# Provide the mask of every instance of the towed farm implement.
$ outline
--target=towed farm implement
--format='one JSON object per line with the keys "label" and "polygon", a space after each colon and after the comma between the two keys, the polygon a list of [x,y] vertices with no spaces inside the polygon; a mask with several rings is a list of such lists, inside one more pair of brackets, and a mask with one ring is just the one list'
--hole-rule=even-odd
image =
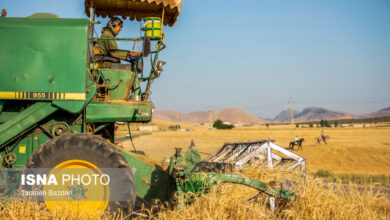
{"label": "towed farm implement", "polygon": [[244,166],[251,163],[264,164],[270,169],[271,169],[279,165],[281,169],[288,170],[293,170],[299,166],[303,175],[305,175],[306,167],[306,163],[304,158],[291,152],[269,140],[259,140],[261,141],[249,142],[225,143],[222,147],[202,160],[205,162],[212,163],[216,163],[221,165],[225,164],[225,165],[229,164],[236,169],[242,168]]}

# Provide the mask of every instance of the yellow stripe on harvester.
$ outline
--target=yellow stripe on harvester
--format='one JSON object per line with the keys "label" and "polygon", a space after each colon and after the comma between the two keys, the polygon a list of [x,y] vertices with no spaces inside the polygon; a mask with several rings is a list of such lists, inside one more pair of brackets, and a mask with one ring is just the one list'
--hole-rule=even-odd
{"label": "yellow stripe on harvester", "polygon": [[15,99],[19,100],[20,99],[30,99],[37,100],[41,99],[46,100],[86,100],[86,94],[84,93],[68,93],[48,92],[18,92],[0,91],[0,99]]}
{"label": "yellow stripe on harvester", "polygon": [[86,98],[86,97],[85,93],[64,93],[64,99],[69,100],[85,100]]}
{"label": "yellow stripe on harvester", "polygon": [[16,92],[0,92],[0,99],[16,99]]}

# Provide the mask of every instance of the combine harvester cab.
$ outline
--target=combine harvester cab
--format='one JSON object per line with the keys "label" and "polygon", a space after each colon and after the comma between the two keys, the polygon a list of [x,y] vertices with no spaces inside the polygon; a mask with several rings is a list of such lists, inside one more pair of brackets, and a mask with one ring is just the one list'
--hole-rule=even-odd
{"label": "combine harvester cab", "polygon": [[[201,162],[197,150],[189,150],[183,158],[179,149],[172,158],[169,171],[148,164],[134,156],[129,152],[114,145],[115,134],[114,125],[116,121],[131,123],[150,122],[152,113],[152,104],[150,100],[150,90],[152,82],[161,74],[164,61],[159,61],[159,53],[166,47],[164,43],[163,25],[174,25],[180,13],[181,0],[85,0],[85,10],[90,19],[34,18],[0,18],[0,28],[2,32],[0,36],[0,158],[2,168],[13,169],[32,168],[47,168],[50,174],[56,174],[58,168],[78,168],[88,170],[91,174],[100,175],[108,168],[123,169],[119,178],[112,179],[112,184],[99,186],[93,190],[86,185],[68,185],[62,187],[71,189],[80,196],[54,200],[42,198],[49,210],[70,207],[74,212],[88,215],[92,212],[100,214],[107,210],[114,211],[118,208],[131,212],[136,199],[146,205],[158,200],[163,202],[172,199],[176,193],[180,195],[186,192],[206,193],[204,189],[221,182],[230,182],[247,185],[258,189],[272,196],[291,198],[295,195],[285,190],[270,188],[262,182],[234,175],[200,171],[195,169]],[[107,40],[123,40],[143,43],[142,55],[149,56],[152,60],[149,75],[144,76],[141,55],[130,60],[131,65],[114,63],[109,66],[101,65],[107,61],[112,61],[110,57],[103,56],[95,51],[95,44]],[[146,35],[136,38],[124,38],[104,39],[94,35],[95,16],[110,17],[117,16],[145,22],[142,29]],[[0,183],[1,194],[11,195],[18,188],[20,175],[11,175],[3,173]],[[87,200],[96,191],[101,197],[93,201]],[[126,197],[126,199],[117,199],[113,198],[116,193]],[[5,184],[12,178],[12,186]],[[142,92],[140,83],[146,83]],[[198,178],[204,174],[208,178]],[[178,204],[187,203],[182,200]]]}

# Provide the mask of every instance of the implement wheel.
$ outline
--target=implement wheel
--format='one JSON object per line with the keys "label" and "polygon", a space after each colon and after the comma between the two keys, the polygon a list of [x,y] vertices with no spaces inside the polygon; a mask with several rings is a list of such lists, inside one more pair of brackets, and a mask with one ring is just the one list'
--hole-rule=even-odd
{"label": "implement wheel", "polygon": [[[31,156],[26,165],[27,168],[80,168],[75,170],[85,172],[90,175],[103,175],[101,168],[129,168],[120,170],[120,176],[111,177],[108,185],[88,186],[81,184],[62,186],[63,189],[71,189],[82,196],[75,199],[75,195],[70,196],[66,200],[62,199],[59,201],[52,201],[45,196],[44,200],[49,211],[55,212],[56,209],[61,209],[70,208],[72,212],[80,214],[84,216],[91,216],[91,213],[97,215],[102,215],[107,209],[111,212],[121,209],[125,215],[131,212],[133,201],[113,201],[113,194],[117,194],[120,189],[121,198],[135,199],[136,190],[135,187],[135,180],[127,162],[122,154],[110,143],[103,139],[91,135],[83,134],[67,134],[52,139],[41,145]],[[60,175],[68,169],[52,169],[49,174]],[[45,190],[50,190],[50,186],[45,186]],[[88,199],[92,197],[95,199]]]}

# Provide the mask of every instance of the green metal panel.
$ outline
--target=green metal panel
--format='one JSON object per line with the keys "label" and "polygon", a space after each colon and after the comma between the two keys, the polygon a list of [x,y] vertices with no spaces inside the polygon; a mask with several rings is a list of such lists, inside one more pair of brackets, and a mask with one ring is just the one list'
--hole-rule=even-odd
{"label": "green metal panel", "polygon": [[126,100],[128,98],[129,90],[131,87],[131,82],[133,77],[135,77],[134,83],[134,87],[135,89],[134,93],[138,95],[140,94],[140,88],[138,80],[138,77],[134,76],[135,73],[130,71],[124,70],[99,69],[99,71],[102,75],[105,81],[105,84],[109,86],[110,93],[109,95],[111,100],[118,99]]}
{"label": "green metal panel", "polygon": [[[0,99],[43,99],[50,100],[54,99],[77,100],[85,100],[86,84],[87,53],[88,37],[88,19],[66,19],[44,18],[2,18],[0,21],[0,89]],[[15,92],[13,93],[3,93],[5,92]]]}
{"label": "green metal panel", "polygon": [[211,186],[216,184],[223,183],[234,183],[248,186],[262,191],[268,194],[273,196],[277,196],[289,199],[293,198],[296,195],[292,192],[278,188],[273,188],[264,183],[260,181],[233,174],[228,174],[206,173],[192,173],[190,174],[186,174],[185,189],[188,192],[207,192]]}
{"label": "green metal panel", "polygon": [[87,99],[83,101],[71,100],[53,100],[52,103],[55,106],[67,111],[71,113],[78,113],[85,109],[86,105],[92,100],[96,93],[96,85],[92,79],[88,78],[87,83],[86,98]]}
{"label": "green metal panel", "polygon": [[146,201],[150,202],[154,199],[158,199],[163,202],[168,200],[171,192],[172,193],[175,191],[172,187],[174,182],[172,178],[168,176],[168,173],[156,168],[133,156],[129,153],[119,148],[118,149],[126,159],[129,165],[132,170],[135,177],[136,183],[136,195]]}
{"label": "green metal panel", "polygon": [[40,121],[50,115],[58,109],[53,107],[50,102],[37,102],[25,110],[4,123],[0,125],[0,147],[2,147],[14,138],[18,136],[20,133],[25,132],[30,129]]}
{"label": "green metal panel", "polygon": [[[51,139],[53,137],[51,137],[40,129],[33,129],[29,134],[25,136],[18,142],[12,146],[7,146],[9,150],[11,150],[16,156],[16,160],[15,164],[12,165],[13,168],[24,168],[28,160],[33,153],[44,143]],[[73,125],[72,127],[71,125],[72,132],[81,133],[81,126],[79,125]],[[52,120],[44,125],[41,126],[45,127],[48,125],[52,124],[56,120]],[[4,159],[7,152],[3,151],[1,157],[2,155]],[[51,132],[51,129],[46,129],[50,132]]]}
{"label": "green metal panel", "polygon": [[92,102],[88,104],[86,112],[86,122],[109,122],[120,121],[143,122],[147,122],[151,120],[152,108],[152,104],[149,102],[124,101],[123,101],[118,102]]}
{"label": "green metal panel", "polygon": [[0,115],[0,123],[4,123],[6,121],[19,114],[19,112],[1,112]]}

